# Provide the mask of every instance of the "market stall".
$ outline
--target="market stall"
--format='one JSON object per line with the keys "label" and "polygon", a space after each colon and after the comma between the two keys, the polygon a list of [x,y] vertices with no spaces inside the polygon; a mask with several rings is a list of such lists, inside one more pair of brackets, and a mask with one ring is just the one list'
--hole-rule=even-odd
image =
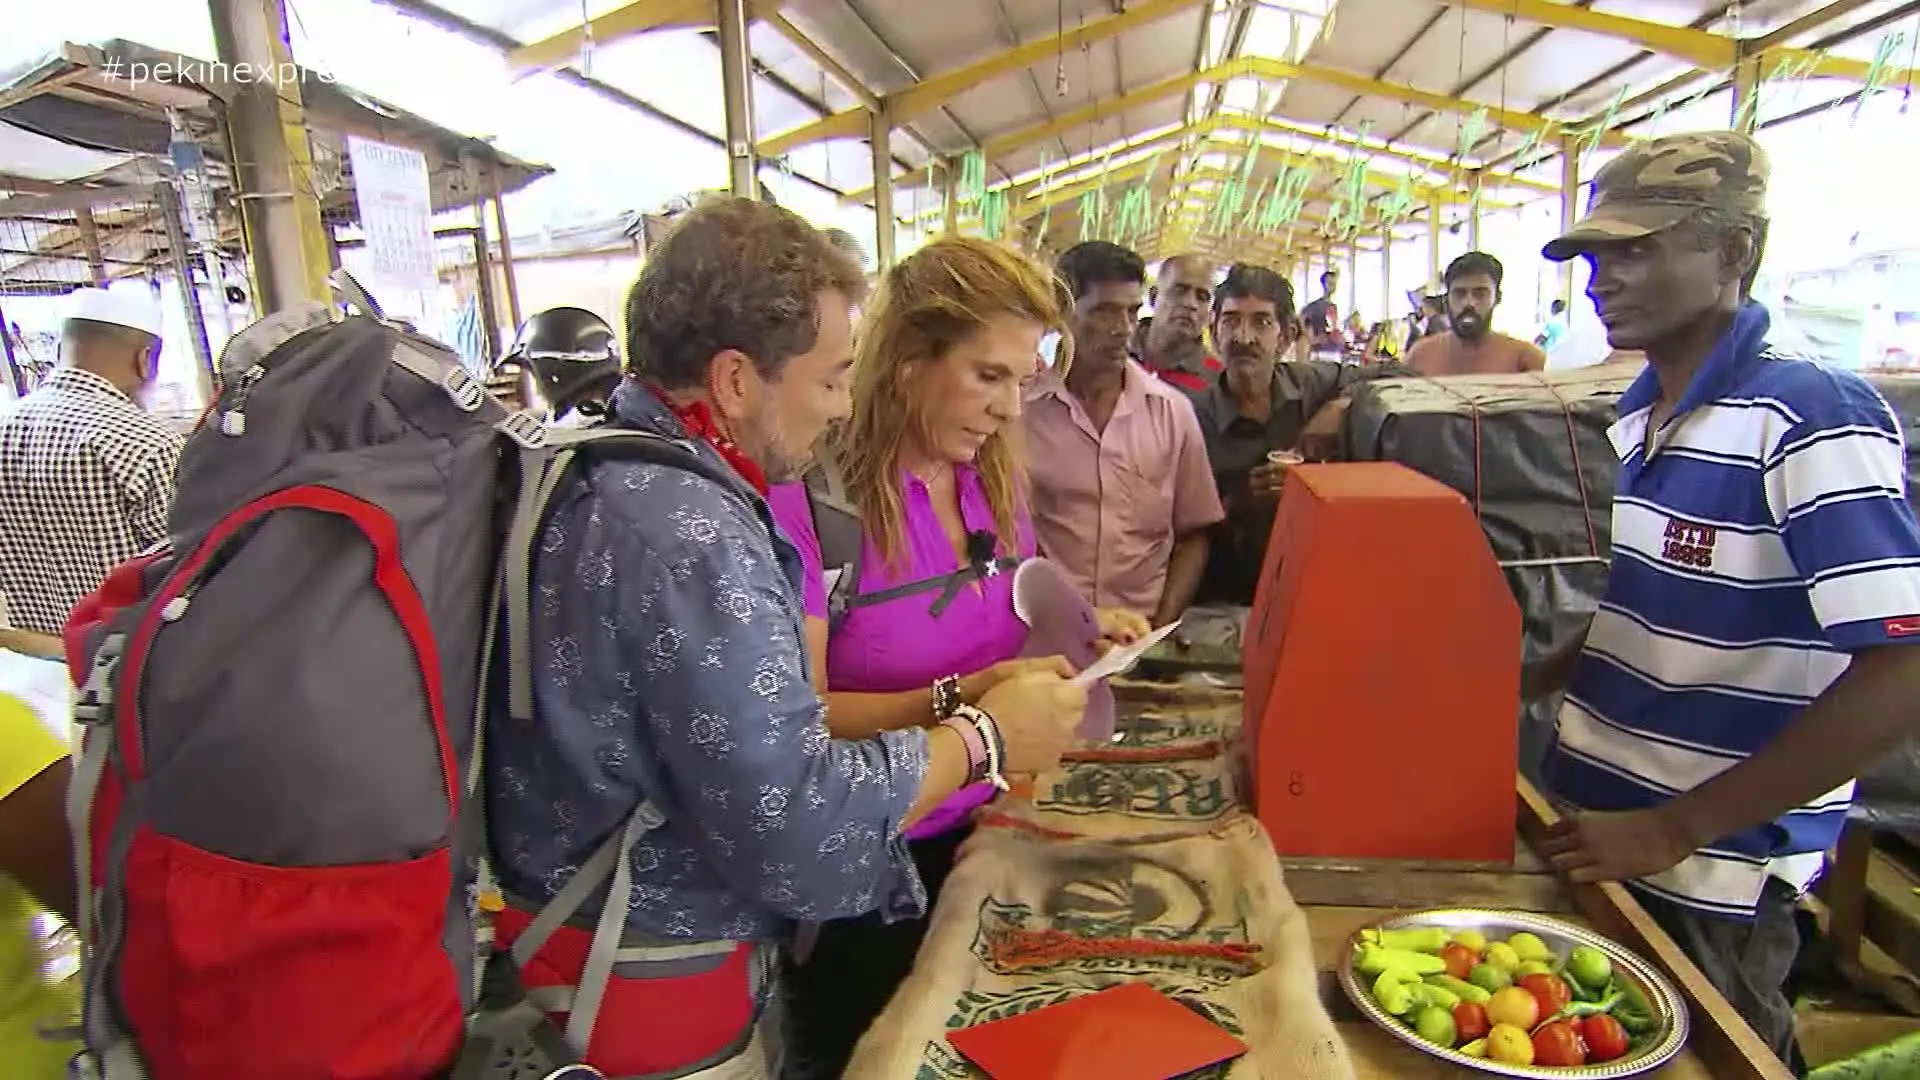
{"label": "market stall", "polygon": [[1228,1080],[1422,1080],[1463,1075],[1460,1067],[1420,1053],[1359,1014],[1336,987],[1332,973],[1355,931],[1399,912],[1422,908],[1476,906],[1551,914],[1603,933],[1666,972],[1687,1002],[1692,1034],[1683,1052],[1655,1075],[1681,1080],[1784,1080],[1789,1075],[1631,897],[1618,886],[1570,887],[1552,874],[1526,844],[1553,813],[1525,781],[1517,782],[1515,857],[1510,865],[1277,859],[1243,797],[1240,693],[1215,682],[1183,685],[1125,682],[1118,743],[1089,745],[985,819],[946,886],[915,971],[862,1042],[848,1080],[954,1080],[978,1075],[948,1043],[946,1032],[1055,1004],[1118,983],[1144,980],[1248,1042],[1250,1052],[1236,1063],[1194,1075]]}

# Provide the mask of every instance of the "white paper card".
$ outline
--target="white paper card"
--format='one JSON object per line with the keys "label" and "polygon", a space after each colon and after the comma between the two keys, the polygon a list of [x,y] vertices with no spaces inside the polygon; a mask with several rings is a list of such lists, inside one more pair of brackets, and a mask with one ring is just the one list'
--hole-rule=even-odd
{"label": "white paper card", "polygon": [[1144,654],[1172,633],[1180,624],[1179,619],[1157,629],[1130,645],[1116,646],[1079,673],[1071,680],[1074,684],[1083,686],[1124,673],[1132,668]]}

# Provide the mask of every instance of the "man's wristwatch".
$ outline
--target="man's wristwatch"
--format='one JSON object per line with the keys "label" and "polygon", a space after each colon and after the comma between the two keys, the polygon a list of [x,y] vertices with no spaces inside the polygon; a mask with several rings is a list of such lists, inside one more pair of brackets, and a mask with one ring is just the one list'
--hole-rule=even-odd
{"label": "man's wristwatch", "polygon": [[933,721],[937,723],[953,715],[955,710],[963,703],[959,676],[950,674],[939,678],[934,681],[931,688],[931,709]]}

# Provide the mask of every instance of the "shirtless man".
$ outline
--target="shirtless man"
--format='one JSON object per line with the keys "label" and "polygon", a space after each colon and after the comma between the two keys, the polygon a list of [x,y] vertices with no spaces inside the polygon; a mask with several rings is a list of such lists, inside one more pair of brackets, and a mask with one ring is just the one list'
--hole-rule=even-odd
{"label": "shirtless man", "polygon": [[1491,318],[1499,299],[1504,270],[1497,258],[1482,252],[1467,252],[1448,265],[1443,278],[1450,332],[1424,336],[1409,349],[1404,364],[1420,375],[1494,374],[1544,370],[1545,354],[1533,344],[1491,330]]}

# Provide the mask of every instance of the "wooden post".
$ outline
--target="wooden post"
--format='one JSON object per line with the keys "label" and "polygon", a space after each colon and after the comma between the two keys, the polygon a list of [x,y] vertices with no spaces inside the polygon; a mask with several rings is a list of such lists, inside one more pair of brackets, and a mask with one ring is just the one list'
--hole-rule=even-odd
{"label": "wooden post", "polygon": [[96,221],[90,208],[83,207],[76,210],[76,224],[87,260],[92,281],[98,287],[105,288],[108,284],[108,277]]}
{"label": "wooden post", "polygon": [[489,173],[496,231],[498,235],[503,283],[506,294],[509,321],[516,333],[522,319],[511,246],[511,240],[497,173],[490,169]]}
{"label": "wooden post", "polygon": [[958,230],[958,172],[956,159],[949,157],[942,161],[942,234],[949,236],[956,235]]}
{"label": "wooden post", "polygon": [[[299,83],[264,79],[233,82],[227,125],[258,309],[263,314],[281,310],[305,299],[327,299],[328,248],[313,182],[313,168]],[[293,71],[283,0],[208,0],[218,60],[232,70],[243,66],[258,73]]]}
{"label": "wooden post", "polygon": [[876,272],[885,273],[894,262],[896,233],[891,166],[890,136],[892,123],[885,108],[870,113],[870,128],[869,137],[872,165],[876,240],[874,254]]}
{"label": "wooden post", "polygon": [[[1579,172],[1579,140],[1568,134],[1562,138],[1562,157],[1560,230],[1562,234],[1570,231],[1578,218]],[[1559,264],[1560,299],[1571,309],[1574,291],[1574,262],[1570,260]]]}

